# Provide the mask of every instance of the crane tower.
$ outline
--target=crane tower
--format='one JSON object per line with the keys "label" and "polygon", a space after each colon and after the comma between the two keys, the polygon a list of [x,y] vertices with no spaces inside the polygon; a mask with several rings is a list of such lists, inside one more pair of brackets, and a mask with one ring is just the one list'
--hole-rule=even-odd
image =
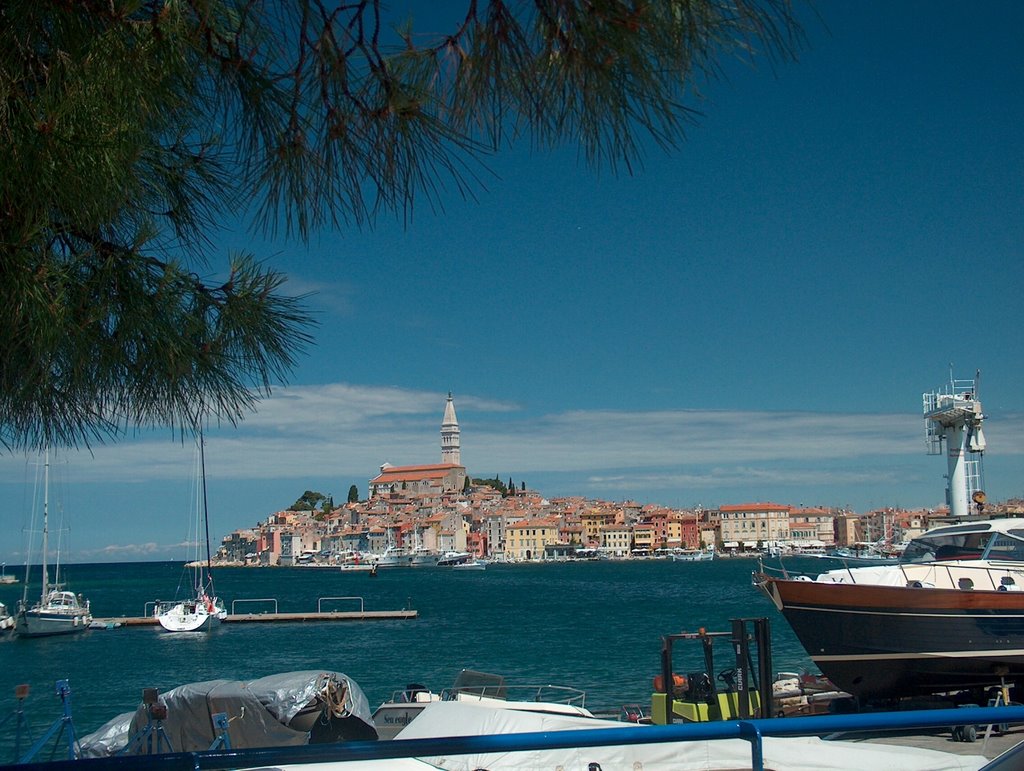
{"label": "crane tower", "polygon": [[926,447],[929,455],[940,455],[945,450],[948,464],[946,498],[952,517],[964,518],[972,514],[972,502],[981,512],[985,499],[982,484],[982,458],[985,448],[985,440],[982,430],[984,416],[978,396],[980,371],[973,380],[954,379],[951,374],[949,385],[939,390],[923,394],[923,408]]}

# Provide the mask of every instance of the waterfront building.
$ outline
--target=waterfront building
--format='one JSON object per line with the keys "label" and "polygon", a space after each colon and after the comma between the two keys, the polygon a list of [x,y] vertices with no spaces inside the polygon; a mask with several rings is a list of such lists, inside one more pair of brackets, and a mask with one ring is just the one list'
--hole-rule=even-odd
{"label": "waterfront building", "polygon": [[656,529],[651,523],[638,523],[632,527],[633,539],[633,550],[639,552],[648,553],[653,552],[656,547],[661,545],[655,543],[655,535]]}
{"label": "waterfront building", "polygon": [[385,528],[378,526],[370,528],[367,533],[368,545],[368,551],[377,554],[383,553],[388,546],[387,532]]}
{"label": "waterfront building", "polygon": [[831,510],[820,508],[794,508],[789,513],[789,537],[791,544],[796,547],[835,547],[835,536],[834,515]]}
{"label": "waterfront building", "polygon": [[565,543],[571,544],[576,548],[582,548],[585,537],[585,532],[583,526],[578,523],[566,523],[561,526],[559,532],[559,539]]}
{"label": "waterfront building", "polygon": [[280,543],[280,551],[277,564],[281,566],[292,566],[296,564],[299,556],[302,552],[302,537],[289,531],[281,534]]}
{"label": "waterfront building", "polygon": [[789,541],[789,513],[793,507],[787,505],[760,502],[720,506],[718,511],[720,520],[721,538],[727,548],[755,549],[761,546],[769,546]]}
{"label": "waterfront building", "polygon": [[629,555],[632,548],[632,526],[625,524],[608,524],[601,527],[599,535],[599,548],[609,554],[620,557]]}
{"label": "waterfront building", "polygon": [[466,535],[466,550],[477,557],[485,557],[488,553],[488,546],[486,536],[481,530],[471,531]]}
{"label": "waterfront building", "polygon": [[608,506],[592,506],[579,513],[579,520],[584,529],[586,536],[586,545],[595,548],[603,545],[603,529],[616,523],[616,510]]}
{"label": "waterfront building", "polygon": [[861,530],[860,517],[854,513],[844,510],[833,516],[833,522],[834,542],[837,547],[846,548],[851,547],[860,540]]}
{"label": "waterfront building", "polygon": [[228,562],[242,564],[255,560],[259,550],[258,545],[259,537],[256,530],[250,529],[237,530],[223,538],[218,554],[219,559]]}
{"label": "waterfront building", "polygon": [[369,533],[369,529],[362,527],[357,527],[341,533],[340,546],[340,551],[361,552],[366,552],[370,550]]}
{"label": "waterfront building", "polygon": [[[678,522],[679,524],[679,537],[682,547],[688,549],[698,549],[708,544],[702,539],[702,532],[700,523],[697,516],[692,513],[680,513]],[[714,533],[712,531],[711,540],[707,543],[714,544]]]}
{"label": "waterfront building", "polygon": [[500,554],[504,555],[506,544],[506,519],[504,513],[489,513],[483,516],[481,522],[481,528],[485,536],[489,549],[487,554],[492,555]]}
{"label": "waterfront building", "polygon": [[538,559],[543,555],[546,545],[558,543],[558,523],[557,518],[545,518],[541,519],[526,519],[506,527],[506,545],[505,556],[507,560],[525,560]]}

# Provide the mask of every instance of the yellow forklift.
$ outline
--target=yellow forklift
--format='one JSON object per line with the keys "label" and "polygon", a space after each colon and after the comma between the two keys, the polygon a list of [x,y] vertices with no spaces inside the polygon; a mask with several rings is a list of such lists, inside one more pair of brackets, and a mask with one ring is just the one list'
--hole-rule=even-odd
{"label": "yellow forklift", "polygon": [[[770,627],[768,618],[740,618],[731,620],[732,629],[728,632],[709,632],[702,628],[692,633],[685,632],[662,636],[661,674],[655,678],[652,699],[651,723],[662,725],[669,724],[678,718],[687,723],[772,717],[772,669]],[[699,642],[702,648],[704,667],[702,671],[688,672],[684,677],[673,672],[673,646],[680,641]],[[734,658],[729,660],[736,665],[715,673],[714,643],[715,639],[729,642]]]}

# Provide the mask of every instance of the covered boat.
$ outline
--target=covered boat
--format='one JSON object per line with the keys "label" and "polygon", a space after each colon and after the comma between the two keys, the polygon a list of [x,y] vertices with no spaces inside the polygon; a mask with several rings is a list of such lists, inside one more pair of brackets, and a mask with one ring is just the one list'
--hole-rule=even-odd
{"label": "covered boat", "polygon": [[213,717],[219,713],[227,714],[227,740],[231,748],[273,747],[356,740],[375,740],[377,736],[366,697],[360,687],[343,673],[312,670],[277,674],[249,681],[213,680],[182,685],[158,696],[153,691],[135,711],[121,714],[81,740],[82,757],[101,757],[122,754],[150,754],[154,749],[159,752],[207,751],[222,736]]}
{"label": "covered boat", "polygon": [[849,567],[827,571],[814,577],[792,574],[770,575],[763,569],[754,575],[754,583],[783,614],[813,661],[836,686],[866,700],[994,686],[1024,678],[1024,519],[1016,518],[950,525],[933,529],[910,542],[899,562],[887,566]]}
{"label": "covered boat", "polygon": [[[429,767],[451,771],[473,771],[477,769],[496,771],[533,771],[537,769],[669,769],[675,771],[706,771],[710,769],[739,769],[751,767],[751,744],[743,739],[722,739],[713,741],[695,740],[623,745],[583,746],[543,750],[506,750],[421,758]],[[766,737],[762,740],[764,768],[817,771],[881,768],[905,771],[964,771],[981,768],[986,760],[983,756],[959,755],[921,748],[824,740],[813,737]],[[586,717],[512,710],[498,710],[475,703],[442,701],[430,704],[419,717],[397,736],[397,740],[426,739],[457,734],[461,736],[490,736],[542,732],[551,737],[563,732],[592,729],[625,730],[655,733],[658,728]],[[326,767],[341,770],[350,766],[338,762]]]}

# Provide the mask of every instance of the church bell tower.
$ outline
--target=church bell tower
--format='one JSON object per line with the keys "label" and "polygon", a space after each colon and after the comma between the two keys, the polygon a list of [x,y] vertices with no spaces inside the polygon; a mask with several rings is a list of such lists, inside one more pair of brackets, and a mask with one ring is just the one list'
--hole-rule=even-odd
{"label": "church bell tower", "polygon": [[448,395],[441,426],[441,447],[442,463],[457,465],[461,465],[460,452],[460,432],[455,411],[451,391]]}

